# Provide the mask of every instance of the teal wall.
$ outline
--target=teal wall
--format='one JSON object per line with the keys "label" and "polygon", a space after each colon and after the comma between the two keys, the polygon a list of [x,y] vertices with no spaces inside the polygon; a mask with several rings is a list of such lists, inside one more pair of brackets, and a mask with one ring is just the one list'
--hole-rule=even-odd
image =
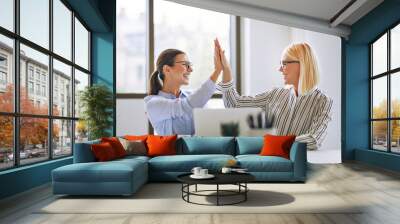
{"label": "teal wall", "polygon": [[[92,42],[91,60],[92,82],[106,84],[115,94],[115,66],[115,14],[116,0],[66,0],[79,15],[92,33],[91,44]],[[42,163],[26,166],[0,172],[0,199],[22,192],[47,183],[51,181],[51,171],[56,168],[62,166],[72,163],[72,157],[49,161]],[[110,127],[110,132],[115,132],[115,123],[114,127]],[[115,122],[115,106],[114,111],[113,119]]]}
{"label": "teal wall", "polygon": [[351,27],[352,31],[348,41],[343,40],[343,63],[345,68],[342,75],[344,82],[342,93],[345,97],[344,100],[343,121],[342,133],[344,137],[342,147],[342,154],[343,160],[355,160],[360,161],[385,168],[395,170],[399,170],[400,162],[399,156],[369,150],[369,131],[370,127],[369,120],[369,107],[370,103],[369,94],[369,44],[381,34],[394,24],[400,22],[400,0],[386,0],[372,11],[361,19]]}
{"label": "teal wall", "polygon": [[43,163],[26,166],[0,172],[0,182],[1,186],[0,195],[0,199],[25,191],[30,189],[47,183],[51,181],[51,171],[56,168],[62,166],[67,165],[72,163],[72,157],[57,160],[49,161]]}
{"label": "teal wall", "polygon": [[[110,88],[115,95],[114,70],[114,66],[113,61],[115,56],[114,53],[114,33],[92,33],[92,75],[93,73],[92,80],[93,83],[99,83],[104,84]],[[111,135],[115,135],[115,121],[113,127],[110,127],[109,131]],[[115,120],[116,107],[114,105],[113,113],[113,117],[109,119]]]}

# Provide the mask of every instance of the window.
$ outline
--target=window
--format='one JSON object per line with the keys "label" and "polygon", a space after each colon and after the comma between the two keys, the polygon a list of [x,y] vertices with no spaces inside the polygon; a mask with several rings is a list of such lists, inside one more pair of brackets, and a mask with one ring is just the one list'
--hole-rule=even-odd
{"label": "window", "polygon": [[28,89],[29,94],[33,94],[34,92],[34,85],[32,81],[29,81],[28,83],[28,87],[29,91]]}
{"label": "window", "polygon": [[7,56],[6,55],[2,55],[1,53],[0,58],[0,68],[6,68],[7,66]]}
{"label": "window", "polygon": [[75,70],[75,84],[74,82],[75,88],[75,117],[79,117],[81,113],[80,102],[80,94],[85,88],[85,87],[89,86],[89,75],[78,70]]}
{"label": "window", "polygon": [[146,64],[146,0],[133,1],[117,0],[117,19],[118,23],[116,32],[117,34],[117,56],[118,60],[116,61],[117,77],[116,83],[117,85],[117,93],[146,93],[147,75],[145,69],[140,70],[135,68]]}
{"label": "window", "polygon": [[72,152],[72,121],[70,120],[65,120],[55,119],[57,120],[53,120],[53,139],[52,139],[54,147],[53,153],[53,157],[59,157],[67,155],[70,155]]}
{"label": "window", "polygon": [[[65,89],[64,87],[65,83],[70,83],[71,86],[72,82],[72,71],[71,66],[69,66],[55,59],[53,61],[54,70],[53,68],[53,79],[54,77],[53,86],[54,91],[53,100],[53,106],[55,106],[59,103],[58,99],[59,95],[59,91],[60,91],[61,97],[61,101],[64,102],[63,95],[70,95],[72,94],[71,89]],[[56,115],[60,115],[70,117],[72,117],[72,109],[69,105],[67,108],[65,115],[64,113],[61,114],[58,108],[53,110],[53,114]],[[68,98],[68,104],[71,105],[72,103],[72,98]]]}
{"label": "window", "polygon": [[[47,160],[49,158],[48,149],[48,137],[47,133],[48,129],[48,119],[41,118],[21,117],[20,120],[20,146],[19,151],[20,161],[21,165]],[[34,138],[32,137],[32,133],[36,133]],[[38,101],[35,103],[40,104],[40,102]]]}
{"label": "window", "polygon": [[46,86],[43,86],[42,84],[42,96],[46,97]]}
{"label": "window", "polygon": [[117,93],[147,93],[148,77],[152,71],[147,71],[145,64],[150,63],[154,64],[159,54],[163,50],[170,48],[177,48],[187,53],[189,60],[193,62],[194,66],[194,70],[190,79],[190,85],[182,88],[191,89],[197,89],[207,79],[213,70],[213,40],[218,37],[226,51],[226,54],[230,60],[231,48],[231,24],[235,17],[229,15],[187,6],[163,0],[154,0],[154,10],[152,14],[154,19],[154,40],[147,40],[154,43],[154,58],[148,63],[146,59],[146,25],[146,1],[131,1],[117,0],[117,74]]}
{"label": "window", "polygon": [[[213,70],[213,39],[218,37],[225,50],[228,60],[236,60],[239,49],[235,48],[240,29],[239,17],[207,10],[186,6],[169,1],[159,0],[152,0],[153,4],[148,4],[147,0],[128,1],[122,0],[116,0],[116,58],[116,85],[117,111],[122,111],[133,106],[127,102],[133,103],[140,114],[146,114],[142,111],[143,97],[147,94],[150,74],[154,71],[154,65],[160,52],[168,48],[177,48],[187,53],[189,59],[194,65],[194,70],[190,78],[190,85],[182,88],[194,90],[207,80]],[[128,119],[130,113],[118,115],[116,129],[125,132],[142,132],[142,129],[133,129],[120,120]],[[152,132],[152,128],[148,124],[147,117],[144,115],[139,126]],[[232,66],[233,75],[236,76],[236,70],[240,68],[238,63],[230,62],[238,67]],[[75,139],[81,139],[77,129]],[[220,95],[216,95],[212,98],[220,98]],[[85,126],[78,122],[77,126]],[[241,91],[239,84],[237,91]],[[154,33],[148,33],[151,29]],[[152,19],[153,23],[147,21]],[[240,80],[239,76],[234,78]]]}
{"label": "window", "polygon": [[13,7],[14,0],[1,0],[0,3],[0,8],[2,9],[0,15],[0,26],[11,31],[14,31],[13,16],[14,18],[14,5]]}
{"label": "window", "polygon": [[30,81],[31,80],[35,79],[34,78],[34,76],[33,67],[31,66],[29,66],[29,71],[28,72]]}
{"label": "window", "polygon": [[391,29],[390,29],[370,45],[371,57],[371,79],[370,77],[371,86],[371,149],[396,153],[400,153],[400,89],[397,87],[400,86],[400,47],[399,43],[400,39],[400,25],[398,25]]}
{"label": "window", "polygon": [[40,95],[40,84],[36,84],[36,95]]}
{"label": "window", "polygon": [[[79,113],[74,117],[73,108],[75,94],[70,87],[75,83],[88,86],[91,74],[90,67],[90,33],[86,26],[71,9],[67,1],[57,0],[0,0],[0,26],[8,30],[0,29],[0,84],[6,82],[7,88],[0,87],[0,170],[8,169],[70,155],[72,155],[75,131],[74,125],[79,118]],[[16,64],[14,52],[18,53],[19,74],[14,74],[14,69]],[[14,88],[14,75],[19,79],[19,88]],[[19,51],[15,51],[14,43],[18,44]],[[49,89],[51,79],[53,83],[53,89]],[[19,3],[19,7],[14,8],[14,2]],[[14,25],[17,29],[20,33],[14,33]],[[17,104],[18,112],[14,111],[15,103]],[[19,94],[14,93],[14,89],[19,90]],[[75,72],[78,78],[73,81]],[[64,86],[60,89],[60,80]],[[76,54],[76,61],[71,57]],[[75,25],[75,36],[72,30]],[[14,134],[15,125],[18,131]],[[14,9],[19,10],[14,15]],[[20,21],[15,25],[14,21]],[[75,48],[71,44],[75,42]],[[16,100],[13,96],[19,96]],[[86,132],[83,126],[82,132]],[[59,101],[63,101],[62,106]]]}
{"label": "window", "polygon": [[40,81],[40,70],[38,69],[36,69],[36,80],[39,81]]}
{"label": "window", "polygon": [[85,69],[89,70],[89,33],[87,30],[80,21],[76,18],[75,19],[75,63],[79,65]]}
{"label": "window", "polygon": [[72,22],[71,24],[72,12],[59,0],[53,0],[53,26],[54,46],[53,48],[54,52],[71,61],[72,35]]}
{"label": "window", "polygon": [[14,150],[13,152],[14,144],[14,134],[13,129],[14,131],[13,117],[11,116],[4,116],[0,114],[0,122],[1,126],[0,133],[1,138],[0,139],[0,170],[9,168],[13,167],[14,163]]}
{"label": "window", "polygon": [[49,11],[49,0],[34,0],[36,1],[28,0],[20,0],[20,31],[22,36],[43,47],[47,49],[49,48],[49,13],[44,13]]}
{"label": "window", "polygon": [[[182,5],[171,2],[160,0],[154,0],[154,29],[155,37],[154,41],[155,49],[155,61],[160,53],[164,50],[170,48],[180,49],[186,53],[189,59],[194,65],[193,71],[190,77],[190,85],[182,87],[186,89],[196,89],[200,87],[203,82],[207,79],[212,72],[214,67],[213,62],[213,57],[214,53],[213,48],[213,40],[218,37],[223,47],[228,58],[230,54],[230,15],[201,9]],[[172,33],[175,35],[170,35]]]}
{"label": "window", "polygon": [[6,85],[7,83],[7,74],[3,71],[0,70],[0,84],[2,85]]}
{"label": "window", "polygon": [[[10,66],[13,56],[14,47],[13,40],[5,36],[0,33],[0,112],[13,112],[14,108],[14,91],[13,74],[13,69],[11,65]],[[0,20],[1,20],[3,15],[0,15]],[[0,6],[4,3],[2,2]],[[1,142],[0,147],[1,149]],[[1,159],[0,162],[1,165]]]}

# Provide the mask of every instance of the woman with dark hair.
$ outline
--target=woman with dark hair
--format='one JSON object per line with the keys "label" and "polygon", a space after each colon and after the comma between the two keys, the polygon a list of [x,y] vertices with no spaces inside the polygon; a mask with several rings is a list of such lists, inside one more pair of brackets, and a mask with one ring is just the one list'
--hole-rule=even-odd
{"label": "woman with dark hair", "polygon": [[193,70],[192,65],[187,56],[184,52],[176,49],[166,49],[158,57],[156,64],[156,69],[151,76],[150,81],[150,87],[148,95],[144,98],[147,115],[157,135],[171,135],[175,134],[186,135],[194,135],[193,108],[203,107],[212,96],[216,89],[216,82],[222,70],[222,65],[218,51],[214,50],[214,70],[209,78],[202,85],[202,86],[191,94],[180,89],[182,85],[188,85],[190,75]]}

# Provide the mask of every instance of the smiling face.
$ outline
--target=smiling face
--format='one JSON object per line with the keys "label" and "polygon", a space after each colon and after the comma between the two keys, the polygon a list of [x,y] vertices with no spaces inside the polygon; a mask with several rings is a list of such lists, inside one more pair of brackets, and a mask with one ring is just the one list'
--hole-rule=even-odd
{"label": "smiling face", "polygon": [[186,54],[177,54],[175,58],[174,63],[172,66],[166,65],[165,64],[163,68],[163,72],[165,75],[165,81],[173,84],[179,86],[184,85],[188,85],[189,83],[189,77],[192,71],[191,63],[190,63]]}
{"label": "smiling face", "polygon": [[281,60],[281,64],[279,68],[279,70],[282,74],[284,79],[284,84],[287,85],[292,85],[296,87],[298,86],[300,74],[300,63],[299,61],[290,59],[287,55],[284,55]]}

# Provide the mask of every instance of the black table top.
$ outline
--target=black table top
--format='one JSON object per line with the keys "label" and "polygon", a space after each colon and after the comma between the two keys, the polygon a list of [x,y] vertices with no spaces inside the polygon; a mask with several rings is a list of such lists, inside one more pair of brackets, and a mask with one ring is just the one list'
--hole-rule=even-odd
{"label": "black table top", "polygon": [[178,175],[177,180],[183,183],[190,184],[227,184],[246,183],[251,182],[255,180],[254,176],[248,173],[225,173],[227,174],[219,173],[211,173],[216,177],[209,179],[194,179],[189,176],[193,173],[188,173],[186,174]]}

